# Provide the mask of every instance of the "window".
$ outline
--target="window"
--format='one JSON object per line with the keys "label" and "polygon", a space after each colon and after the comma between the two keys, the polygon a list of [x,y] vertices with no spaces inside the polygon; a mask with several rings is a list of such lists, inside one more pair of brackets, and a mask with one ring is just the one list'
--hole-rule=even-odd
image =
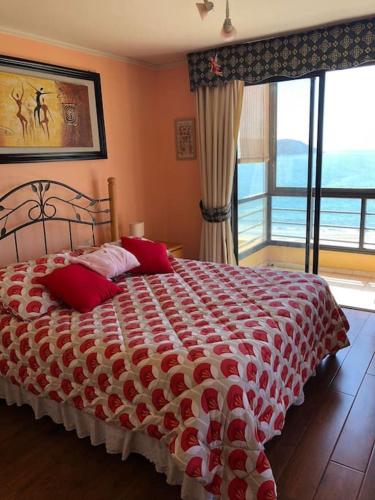
{"label": "window", "polygon": [[323,145],[324,149],[322,173],[323,175],[322,186],[326,188],[347,188],[352,189],[375,188],[375,99],[374,95],[375,83],[375,66],[370,66],[342,71],[328,72],[326,76]]}
{"label": "window", "polygon": [[310,106],[310,78],[301,80],[282,82],[275,84],[275,97],[272,110],[271,115],[276,124],[275,164],[276,176],[276,187],[288,187],[305,188],[307,184],[308,160],[309,128]]}
{"label": "window", "polygon": [[239,252],[242,253],[263,243],[267,237],[266,231],[267,221],[267,184],[269,153],[269,85],[261,85],[245,88],[239,135],[238,150],[238,244]]}
{"label": "window", "polygon": [[[240,259],[263,246],[271,245],[304,246],[310,241],[306,233],[309,148],[312,153],[312,178],[315,179],[315,164],[317,148],[318,94],[318,78],[307,78],[246,87],[240,127],[238,150],[238,246]],[[322,158],[322,192],[319,234],[321,247],[328,249],[356,250],[366,252],[375,250],[375,96],[375,65],[365,67],[326,73],[324,95]],[[315,215],[311,212],[311,222]]]}

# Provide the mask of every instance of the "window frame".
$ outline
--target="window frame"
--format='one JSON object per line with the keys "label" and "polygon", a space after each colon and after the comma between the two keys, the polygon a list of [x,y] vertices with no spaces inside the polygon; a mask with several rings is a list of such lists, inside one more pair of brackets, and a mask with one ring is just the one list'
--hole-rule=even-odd
{"label": "window frame", "polygon": [[[269,131],[269,161],[265,162],[266,188],[264,195],[266,199],[266,214],[265,218],[266,230],[266,237],[264,241],[239,254],[238,243],[238,157],[236,157],[232,202],[232,228],[234,239],[235,254],[237,262],[269,245],[292,247],[305,247],[305,243],[281,241],[272,239],[272,196],[297,197],[307,197],[308,189],[296,187],[282,187],[276,185],[277,153],[277,83],[292,80],[288,78],[280,78],[278,79],[271,79],[267,82],[261,82],[270,84],[270,94]],[[327,188],[321,187],[320,192],[320,198],[353,198],[361,200],[359,235],[359,247],[346,247],[342,246],[318,244],[319,249],[333,251],[368,254],[375,254],[374,249],[365,248],[365,238],[366,224],[366,208],[367,200],[375,199],[375,188]],[[324,78],[327,72],[321,71],[306,77],[302,77],[297,79],[320,77]],[[311,187],[312,198],[315,199],[317,193],[315,188]]]}

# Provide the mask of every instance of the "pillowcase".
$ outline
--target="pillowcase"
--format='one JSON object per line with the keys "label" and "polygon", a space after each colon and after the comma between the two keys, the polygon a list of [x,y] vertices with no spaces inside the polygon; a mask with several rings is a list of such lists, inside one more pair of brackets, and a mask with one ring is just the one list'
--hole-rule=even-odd
{"label": "pillowcase", "polygon": [[80,264],[70,264],[65,267],[56,269],[51,273],[39,278],[39,283],[45,286],[53,296],[57,297],[67,305],[76,310],[82,313],[90,311],[107,300],[112,298],[123,290],[121,288],[99,274]]}
{"label": "pillowcase", "polygon": [[99,249],[91,253],[76,257],[71,257],[70,260],[73,263],[81,264],[109,279],[124,273],[140,265],[140,263],[135,256],[120,246],[118,246],[111,244],[105,244]]}
{"label": "pillowcase", "polygon": [[56,268],[66,266],[69,262],[68,254],[50,254],[50,255],[26,262],[9,265],[0,269],[0,300],[5,308],[13,314],[23,320],[30,321],[48,312],[59,305],[58,301],[48,293],[43,286],[38,283],[38,279]]}
{"label": "pillowcase", "polygon": [[168,257],[166,244],[138,238],[125,237],[125,236],[121,238],[122,246],[136,257],[141,265],[130,272],[137,274],[157,274],[172,273],[174,272]]}

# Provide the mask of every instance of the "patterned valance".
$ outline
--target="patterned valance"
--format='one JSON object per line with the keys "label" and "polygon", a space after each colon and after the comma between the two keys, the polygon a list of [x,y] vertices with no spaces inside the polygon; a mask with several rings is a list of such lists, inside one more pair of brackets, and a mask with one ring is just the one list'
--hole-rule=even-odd
{"label": "patterned valance", "polygon": [[369,19],[322,28],[312,30],[307,32],[278,37],[255,42],[232,45],[206,51],[188,54],[188,58],[191,90],[195,90],[201,86],[217,86],[232,80],[242,80],[249,84],[255,84],[277,79],[290,78],[295,78],[315,73],[319,71],[345,69],[354,67],[368,63],[375,62],[375,17]]}

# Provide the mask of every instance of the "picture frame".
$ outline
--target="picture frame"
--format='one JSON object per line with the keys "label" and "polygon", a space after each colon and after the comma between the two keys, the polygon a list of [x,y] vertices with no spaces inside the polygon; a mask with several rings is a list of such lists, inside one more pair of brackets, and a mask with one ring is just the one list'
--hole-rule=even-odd
{"label": "picture frame", "polygon": [[107,153],[100,74],[93,72],[0,55],[0,164],[103,159],[107,158]]}
{"label": "picture frame", "polygon": [[195,118],[182,118],[175,120],[175,131],[176,153],[176,160],[192,160],[196,159],[196,135]]}

